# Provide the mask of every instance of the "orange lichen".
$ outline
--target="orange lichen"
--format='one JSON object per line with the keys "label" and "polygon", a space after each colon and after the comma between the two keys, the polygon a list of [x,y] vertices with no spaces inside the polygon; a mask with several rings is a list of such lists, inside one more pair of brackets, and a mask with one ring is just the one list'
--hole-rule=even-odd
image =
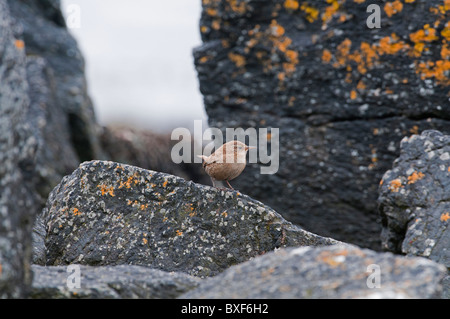
{"label": "orange lichen", "polygon": [[14,43],[16,47],[16,48],[21,50],[24,49],[25,45],[24,41],[19,39],[16,39],[14,42]]}
{"label": "orange lichen", "polygon": [[337,46],[336,61],[333,65],[335,67],[344,66],[347,62],[347,58],[351,48],[352,43],[350,39],[347,38]]}
{"label": "orange lichen", "polygon": [[325,49],[322,54],[322,61],[326,62],[324,63],[329,63],[331,61],[332,57],[332,56],[331,52],[327,49]]}
{"label": "orange lichen", "polygon": [[222,20],[218,19],[214,19],[211,24],[212,29],[218,31],[216,30],[220,30],[221,26],[220,21]]}
{"label": "orange lichen", "polygon": [[378,52],[380,55],[384,54],[388,54],[392,55],[395,54],[400,51],[405,49],[409,47],[402,41],[400,41],[398,36],[394,33],[389,37],[389,36],[384,37],[379,41],[378,46]]}
{"label": "orange lichen", "polygon": [[403,7],[403,5],[401,1],[397,0],[395,1],[386,3],[384,7],[384,10],[388,16],[389,17],[391,17],[396,14],[402,11]]}
{"label": "orange lichen", "polygon": [[350,98],[351,100],[355,100],[357,97],[357,92],[355,90],[351,90],[350,94]]}
{"label": "orange lichen", "polygon": [[271,22],[270,26],[270,30],[271,30],[273,36],[278,37],[280,37],[284,35],[285,31],[284,27],[283,27],[277,23],[277,22],[274,18]]}
{"label": "orange lichen", "polygon": [[225,211],[221,213],[221,217],[222,216],[226,218],[228,215],[226,211]]}
{"label": "orange lichen", "polygon": [[353,0],[354,2],[360,4],[365,2],[365,0]]}
{"label": "orange lichen", "polygon": [[232,11],[241,15],[246,13],[246,3],[242,0],[229,0],[230,8],[231,6]]}
{"label": "orange lichen", "polygon": [[328,265],[333,268],[335,268],[339,266],[344,263],[345,259],[345,258],[348,254],[348,250],[344,249],[344,250],[336,252],[325,251],[320,253],[317,257],[317,261],[326,263]]}
{"label": "orange lichen", "polygon": [[113,197],[115,196],[114,191],[114,187],[112,186],[108,186],[104,184],[103,184],[96,186],[99,188],[100,188],[102,196],[105,196],[103,195],[108,194]]}
{"label": "orange lichen", "polygon": [[364,80],[360,80],[357,85],[357,89],[361,91],[361,90],[365,90],[366,88],[366,86],[364,82],[362,81]]}
{"label": "orange lichen", "polygon": [[200,27],[200,28],[201,33],[206,33],[209,29],[207,26],[203,25]]}
{"label": "orange lichen", "polygon": [[167,185],[168,183],[168,182],[166,179],[163,184],[164,189]]}
{"label": "orange lichen", "polygon": [[439,60],[435,62],[431,61],[421,62],[416,66],[416,73],[419,74],[422,80],[429,78],[434,78],[438,84],[446,85],[450,85],[450,80],[446,75],[450,70],[450,60]]}
{"label": "orange lichen", "polygon": [[178,236],[182,236],[183,234],[183,232],[179,230],[176,230],[176,235]]}
{"label": "orange lichen", "polygon": [[445,40],[450,41],[450,21],[448,21],[445,25],[444,29],[441,32],[442,37],[446,38],[445,39]]}
{"label": "orange lichen", "polygon": [[423,28],[409,35],[411,41],[415,43],[422,42],[431,42],[437,40],[438,38],[436,34],[436,29],[432,28],[429,24],[425,24]]}
{"label": "orange lichen", "polygon": [[306,17],[307,21],[311,23],[317,20],[319,15],[319,10],[309,5],[305,2],[303,2],[300,7],[300,10],[304,12],[306,15]]}
{"label": "orange lichen", "polygon": [[142,242],[145,246],[148,242],[147,238],[143,237],[142,240]]}
{"label": "orange lichen", "polygon": [[440,216],[440,221],[445,222],[447,222],[450,218],[450,213],[448,212],[444,213]]}
{"label": "orange lichen", "polygon": [[78,208],[74,208],[73,207],[72,212],[74,215],[74,216],[78,216],[82,214],[79,210]]}
{"label": "orange lichen", "polygon": [[406,184],[413,184],[417,182],[418,180],[422,179],[425,175],[423,173],[419,172],[414,172],[409,176],[408,177],[408,183]]}
{"label": "orange lichen", "polygon": [[202,64],[207,62],[210,58],[209,56],[204,56],[200,58],[199,60],[200,64],[201,62]]}
{"label": "orange lichen", "polygon": [[229,58],[236,66],[236,67],[240,68],[246,65],[245,57],[239,54],[238,54],[231,52],[227,54]]}
{"label": "orange lichen", "polygon": [[393,192],[398,192],[401,187],[403,187],[402,183],[400,179],[395,179],[391,181],[389,186],[388,187],[389,190]]}
{"label": "orange lichen", "polygon": [[323,24],[326,25],[333,17],[338,11],[340,8],[342,0],[326,0],[326,2],[330,4],[330,5],[326,7],[324,12],[321,17],[322,19]]}
{"label": "orange lichen", "polygon": [[216,9],[214,8],[208,7],[210,8],[206,8],[206,13],[210,16],[215,16],[213,17],[217,16],[217,12],[218,13]]}
{"label": "orange lichen", "polygon": [[293,10],[297,10],[299,8],[299,4],[297,0],[287,0],[284,2],[284,6],[286,9]]}

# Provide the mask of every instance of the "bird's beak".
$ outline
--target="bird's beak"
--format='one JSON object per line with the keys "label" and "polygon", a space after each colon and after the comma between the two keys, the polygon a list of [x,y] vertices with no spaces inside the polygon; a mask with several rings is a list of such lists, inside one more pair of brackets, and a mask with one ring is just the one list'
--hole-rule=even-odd
{"label": "bird's beak", "polygon": [[246,146],[246,150],[252,149],[256,149],[258,147],[250,146]]}

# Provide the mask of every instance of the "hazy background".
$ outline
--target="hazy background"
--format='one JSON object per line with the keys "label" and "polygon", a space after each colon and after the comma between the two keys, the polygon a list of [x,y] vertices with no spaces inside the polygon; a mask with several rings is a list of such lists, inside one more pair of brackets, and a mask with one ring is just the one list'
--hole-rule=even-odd
{"label": "hazy background", "polygon": [[67,18],[70,13],[71,5],[77,5],[80,11],[79,28],[70,28],[71,32],[77,40],[86,60],[86,73],[90,95],[93,100],[98,120],[102,124],[120,123],[161,132],[171,131],[175,127],[185,127],[192,129],[194,119],[202,119],[206,125],[206,119],[191,50],[201,44],[199,25],[201,9],[201,0],[62,0],[62,11]]}

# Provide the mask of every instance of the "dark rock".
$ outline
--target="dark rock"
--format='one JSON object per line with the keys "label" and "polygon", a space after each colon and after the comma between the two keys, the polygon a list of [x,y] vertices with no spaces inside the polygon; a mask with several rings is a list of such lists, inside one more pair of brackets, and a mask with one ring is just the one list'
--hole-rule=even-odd
{"label": "dark rock", "polygon": [[36,197],[33,193],[33,188],[28,178],[37,147],[25,119],[26,110],[30,103],[27,93],[28,87],[26,79],[26,58],[21,42],[14,38],[8,6],[4,0],[0,0],[0,164],[0,298],[22,298],[26,296],[31,285],[32,275],[30,267],[31,259],[31,234],[34,216],[38,208]]}
{"label": "dark rock", "polygon": [[[358,248],[354,246],[333,245],[326,247],[314,248],[310,247],[292,248],[283,249],[257,257],[250,261],[232,267],[212,278],[205,279],[199,287],[184,294],[179,298],[259,298],[281,299],[296,298],[437,298],[441,296],[442,289],[441,281],[446,272],[445,267],[427,259],[417,257],[413,258],[407,258],[388,253],[378,253],[371,250]],[[379,280],[374,278],[379,270]]]}
{"label": "dark rock", "polygon": [[414,135],[408,138],[404,138],[401,143],[401,152],[399,158],[395,160],[393,168],[385,173],[381,183],[379,201],[383,225],[382,240],[383,248],[393,252],[426,257],[450,267],[450,137],[437,131],[426,131],[419,135]]}
{"label": "dark rock", "polygon": [[35,162],[29,163],[30,169],[30,173],[28,177],[33,183],[35,188],[36,193],[40,198],[41,206],[43,207],[50,191],[59,183],[63,176],[71,173],[79,164],[79,160],[76,152],[71,140],[67,115],[62,109],[60,104],[55,95],[55,81],[52,70],[44,58],[31,56],[27,58],[27,79],[29,87],[28,94],[30,100],[30,104],[27,110],[25,120],[31,131],[37,145],[36,151]]}
{"label": "dark rock", "polygon": [[377,186],[382,176],[399,153],[399,141],[406,135],[433,128],[449,133],[450,105],[447,94],[450,82],[448,74],[448,27],[445,16],[439,8],[443,1],[416,1],[412,3],[401,3],[401,8],[393,8],[393,2],[381,3],[381,29],[369,29],[366,25],[368,2],[342,1],[299,1],[295,0],[245,1],[214,0],[204,1],[200,28],[204,45],[194,50],[195,63],[211,127],[227,128],[269,127],[280,128],[280,169],[276,175],[260,175],[258,165],[250,165],[235,182],[237,188],[283,213],[284,217],[318,234],[380,250],[377,202]]}
{"label": "dark rock", "polygon": [[309,245],[327,245],[337,243],[334,239],[321,237],[305,231],[289,223],[269,207],[236,191],[221,190],[188,182],[181,178],[132,166],[104,161],[83,162],[70,176],[66,176],[50,194],[47,205],[41,217],[47,231],[45,241],[47,265],[62,265],[74,263],[96,265],[138,264],[168,271],[179,271],[198,276],[212,276],[231,266],[279,247]]}
{"label": "dark rock", "polygon": [[[162,271],[141,266],[129,265],[107,266],[95,267],[80,265],[72,265],[72,267],[80,267],[76,269],[65,266],[57,266],[45,267],[33,265],[34,279],[30,298],[57,298],[61,299],[74,298],[115,298],[143,298],[147,299],[174,298],[185,292],[198,286],[200,279],[181,273],[169,273]],[[79,289],[75,285],[77,283],[73,276],[79,273]]]}
{"label": "dark rock", "polygon": [[24,48],[28,56],[38,56],[43,58],[51,69],[54,77],[52,94],[57,106],[65,114],[66,129],[70,137],[71,145],[75,150],[79,161],[102,158],[102,153],[98,137],[99,126],[96,122],[92,103],[87,93],[87,86],[84,72],[85,62],[75,40],[65,26],[65,22],[60,9],[60,0],[30,1],[20,1],[8,0],[12,16],[20,32],[17,36],[24,41]]}

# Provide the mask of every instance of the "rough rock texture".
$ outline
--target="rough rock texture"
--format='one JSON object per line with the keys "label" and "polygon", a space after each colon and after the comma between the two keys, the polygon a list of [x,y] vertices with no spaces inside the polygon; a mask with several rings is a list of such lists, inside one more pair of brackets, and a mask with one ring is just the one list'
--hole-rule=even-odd
{"label": "rough rock texture", "polygon": [[37,210],[36,199],[32,192],[32,186],[28,178],[30,171],[30,163],[33,159],[36,148],[36,141],[32,139],[28,126],[25,122],[25,112],[30,102],[27,94],[28,86],[26,79],[26,57],[20,42],[15,38],[12,32],[12,25],[6,1],[0,0],[0,164],[0,298],[25,297],[31,282],[31,272],[30,268],[31,256],[31,231],[33,223],[34,214]]}
{"label": "rough rock texture", "polygon": [[203,44],[194,51],[195,63],[211,127],[271,127],[280,128],[280,169],[276,175],[259,175],[259,165],[251,165],[235,183],[237,188],[283,213],[284,217],[316,233],[371,248],[380,249],[377,203],[377,184],[399,153],[398,144],[405,135],[433,128],[448,133],[450,116],[449,89],[450,52],[448,45],[450,26],[447,18],[450,6],[442,0],[426,1],[387,1],[380,3],[381,28],[369,29],[366,25],[368,1],[337,0],[319,1],[275,0],[269,1],[245,0],[204,0],[200,28]]}
{"label": "rough rock texture", "polygon": [[235,191],[221,190],[188,182],[181,178],[132,166],[105,161],[84,162],[72,175],[66,177],[52,192],[40,219],[46,231],[45,243],[46,255],[46,265],[61,265],[75,263],[94,265],[140,264],[168,271],[180,271],[199,276],[213,276],[232,265],[283,246],[316,245],[325,245],[337,243],[334,239],[324,238],[302,230],[283,219],[280,215],[267,206]]}
{"label": "rough rock texture", "polygon": [[381,182],[379,200],[383,226],[382,238],[383,248],[398,253],[427,257],[445,265],[450,268],[450,141],[450,137],[437,131],[426,131],[419,135],[415,135],[402,139],[400,156],[394,163],[393,169],[386,172]]}
{"label": "rough rock texture", "polygon": [[[184,294],[179,298],[284,298],[399,298],[436,298],[441,296],[442,287],[440,283],[446,271],[445,267],[427,259],[417,257],[413,258],[407,258],[388,253],[379,253],[366,249],[362,249],[352,246],[333,245],[319,248],[306,247],[282,249],[256,258],[250,261],[232,267],[215,277],[207,279],[201,283],[199,287]],[[371,265],[379,266],[379,281],[374,277],[376,273]],[[380,288],[375,288],[378,282]]]}
{"label": "rough rock texture", "polygon": [[[383,248],[392,252],[427,257],[450,268],[450,137],[437,131],[426,131],[419,135],[415,135],[402,139],[400,156],[394,163],[393,168],[385,173],[381,182],[379,201],[383,227],[381,236]],[[447,279],[446,292],[450,292]]]}
{"label": "rough rock texture", "polygon": [[[53,298],[73,298],[71,299],[80,298],[115,298],[143,298],[147,299],[174,298],[185,292],[198,286],[200,279],[181,273],[169,273],[162,271],[141,266],[127,265],[94,267],[81,265],[74,265],[70,267],[79,267],[78,269],[61,266],[42,267],[34,264],[32,267],[34,278],[30,298]],[[68,283],[72,285],[76,284],[74,277],[76,273],[80,274],[79,281],[80,287],[69,288]]]}

